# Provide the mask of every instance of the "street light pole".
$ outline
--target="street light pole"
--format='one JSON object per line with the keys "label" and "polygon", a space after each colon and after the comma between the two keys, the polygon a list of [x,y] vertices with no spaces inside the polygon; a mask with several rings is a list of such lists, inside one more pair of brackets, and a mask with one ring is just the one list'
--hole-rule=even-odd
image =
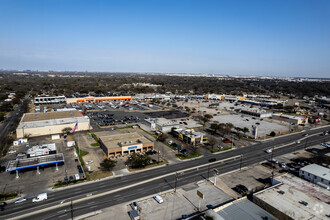
{"label": "street light pole", "polygon": [[73,216],[73,204],[71,199],[71,206],[70,204],[71,208],[71,219],[73,220],[74,219]]}
{"label": "street light pole", "polygon": [[175,178],[176,178],[175,181],[175,188],[174,192],[176,192],[177,184],[178,177],[178,173],[176,171]]}
{"label": "street light pole", "polygon": [[242,159],[243,155],[241,155],[240,160],[240,169],[241,171],[242,163]]}

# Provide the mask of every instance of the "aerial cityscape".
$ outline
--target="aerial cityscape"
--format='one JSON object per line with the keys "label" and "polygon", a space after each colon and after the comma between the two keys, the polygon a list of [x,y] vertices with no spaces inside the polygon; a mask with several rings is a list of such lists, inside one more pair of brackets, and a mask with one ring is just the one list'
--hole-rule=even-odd
{"label": "aerial cityscape", "polygon": [[112,219],[116,220],[163,219],[224,220],[285,219],[330,219],[330,2],[325,0],[233,1],[172,0],[82,1],[43,0],[29,1],[0,1],[0,25],[2,32],[0,38],[0,219],[80,219],[95,220]]}

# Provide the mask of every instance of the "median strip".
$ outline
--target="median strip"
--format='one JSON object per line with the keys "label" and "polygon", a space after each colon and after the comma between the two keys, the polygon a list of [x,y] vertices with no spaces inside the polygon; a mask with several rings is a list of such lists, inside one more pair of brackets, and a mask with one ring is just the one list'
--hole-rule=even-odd
{"label": "median strip", "polygon": [[[205,167],[214,164],[229,160],[235,159],[241,157],[241,155],[237,155],[232,157],[217,161],[210,163],[208,163],[201,165],[185,169],[179,171],[173,172],[156,177],[137,183],[133,184],[120,188],[101,193],[94,195],[78,199],[72,201],[72,204],[74,204],[82,202],[107,195],[120,191],[127,189],[147,183],[155,180],[164,178],[169,176],[174,175],[178,172],[185,172],[196,169],[196,168]],[[11,218],[12,219],[20,219],[24,218],[38,214],[48,211],[50,211],[59,208],[71,205],[71,201],[69,201],[63,203],[46,208],[26,214],[19,216]]]}

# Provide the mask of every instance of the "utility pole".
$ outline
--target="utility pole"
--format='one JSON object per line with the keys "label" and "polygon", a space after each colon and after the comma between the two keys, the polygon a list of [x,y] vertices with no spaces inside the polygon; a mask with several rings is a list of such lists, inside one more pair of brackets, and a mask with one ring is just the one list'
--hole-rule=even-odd
{"label": "utility pole", "polygon": [[241,171],[242,163],[242,159],[243,155],[241,155],[240,160],[240,169]]}
{"label": "utility pole", "polygon": [[71,208],[71,219],[73,220],[73,204],[71,199],[71,206],[70,204]]}
{"label": "utility pole", "polygon": [[174,192],[176,192],[177,184],[178,177],[178,173],[176,171],[175,178],[175,188]]}
{"label": "utility pole", "polygon": [[157,145],[158,157],[158,165],[159,163],[159,156],[160,152],[159,149],[159,145]]}
{"label": "utility pole", "polygon": [[208,165],[208,181],[210,178],[210,165]]}

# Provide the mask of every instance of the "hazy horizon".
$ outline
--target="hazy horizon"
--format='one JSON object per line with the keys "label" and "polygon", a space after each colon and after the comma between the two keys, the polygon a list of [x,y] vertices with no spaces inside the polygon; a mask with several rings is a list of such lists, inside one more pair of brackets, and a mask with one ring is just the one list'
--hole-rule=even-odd
{"label": "hazy horizon", "polygon": [[140,73],[209,74],[240,76],[304,77],[315,78],[329,78],[330,62],[330,1],[321,0],[316,2],[308,0],[276,1],[264,1],[260,0],[248,1],[203,1],[199,0],[165,1],[86,1],[13,1],[0,1],[0,25],[2,32],[0,39],[0,69],[72,71]]}

